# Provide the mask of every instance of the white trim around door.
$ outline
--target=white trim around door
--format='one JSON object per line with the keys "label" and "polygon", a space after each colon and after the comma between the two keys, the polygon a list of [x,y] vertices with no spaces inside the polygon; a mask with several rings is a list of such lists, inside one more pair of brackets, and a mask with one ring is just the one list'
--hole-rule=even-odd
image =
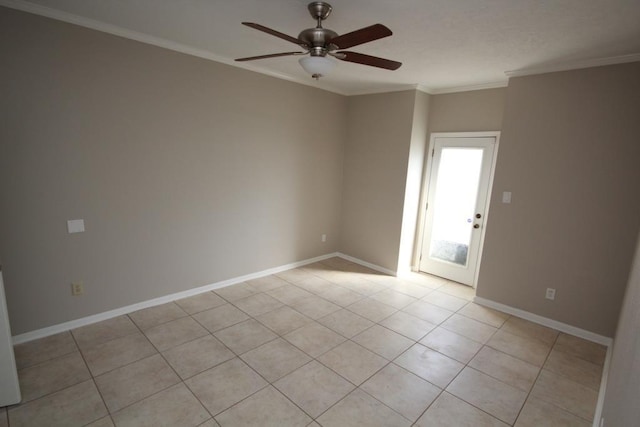
{"label": "white trim around door", "polygon": [[[425,163],[417,235],[413,266],[414,271],[421,271],[437,275],[475,287],[480,265],[487,221],[489,212],[489,205],[498,150],[500,132],[432,133]],[[483,181],[478,191],[474,207],[467,213],[465,218],[472,232],[473,247],[469,244],[466,248],[469,255],[463,253],[463,257],[467,257],[460,266],[454,261],[449,262],[443,261],[440,267],[437,261],[425,263],[424,257],[432,254],[424,251],[430,251],[429,244],[431,234],[428,234],[434,225],[435,198],[438,170],[443,148],[477,149],[483,152],[483,170],[479,179]]]}

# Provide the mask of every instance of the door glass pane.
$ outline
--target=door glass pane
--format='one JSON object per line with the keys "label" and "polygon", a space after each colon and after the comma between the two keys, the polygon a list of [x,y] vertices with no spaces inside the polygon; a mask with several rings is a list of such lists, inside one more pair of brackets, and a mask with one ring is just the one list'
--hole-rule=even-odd
{"label": "door glass pane", "polygon": [[472,233],[482,162],[483,150],[478,148],[442,148],[435,190],[434,215],[429,251],[429,257],[467,267],[468,251]]}

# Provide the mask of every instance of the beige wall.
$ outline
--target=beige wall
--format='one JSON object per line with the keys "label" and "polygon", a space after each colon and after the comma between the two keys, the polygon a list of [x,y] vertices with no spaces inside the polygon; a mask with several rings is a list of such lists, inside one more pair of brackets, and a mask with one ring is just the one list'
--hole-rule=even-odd
{"label": "beige wall", "polygon": [[603,410],[604,426],[608,427],[636,425],[640,419],[640,407],[638,403],[640,387],[640,335],[637,330],[640,323],[640,236],[639,234],[634,261],[626,291],[623,305],[616,334],[608,377]]}
{"label": "beige wall", "polygon": [[[637,196],[640,179],[640,146],[638,142],[640,133],[640,62],[621,65],[510,79],[489,218],[477,292],[478,296],[607,336],[613,337],[640,222],[640,200]],[[545,288],[557,288],[556,301],[544,300]],[[513,204],[501,204],[502,191],[512,191]]]}
{"label": "beige wall", "polygon": [[507,88],[497,88],[456,93],[431,95],[429,114],[429,132],[465,132],[488,131],[497,131],[501,129]]}
{"label": "beige wall", "polygon": [[[346,133],[347,99],[341,96],[32,15],[0,7],[0,79],[3,87],[0,99],[0,253],[14,335],[198,286],[329,253],[338,250],[344,140]],[[67,235],[66,220],[84,218],[87,232]],[[84,282],[85,296],[71,297],[69,284],[77,279]],[[317,133],[316,113],[325,127]],[[326,244],[319,241],[322,233],[329,235]]]}
{"label": "beige wall", "polygon": [[350,97],[348,103],[347,141],[345,149],[344,168],[342,229],[341,250],[347,254],[394,271],[398,268],[399,253],[407,173],[413,126],[413,115],[416,104],[416,90],[391,93]]}
{"label": "beige wall", "polygon": [[412,130],[408,158],[404,196],[403,216],[401,230],[401,236],[398,259],[398,271],[402,273],[411,271],[413,267],[412,263],[413,259],[418,227],[420,201],[422,186],[422,181],[426,150],[428,146],[428,116],[430,96],[422,92],[416,92],[413,114]]}
{"label": "beige wall", "polygon": [[[28,331],[164,295],[338,250],[392,270],[404,267],[415,217],[410,196],[416,191],[415,174],[423,160],[426,126],[429,132],[503,130],[478,290],[478,295],[601,334],[613,336],[640,214],[639,200],[632,200],[640,180],[638,133],[639,63],[512,79],[510,87],[433,96],[411,91],[348,98],[0,7],[0,81],[7,82],[0,98],[0,145],[0,261],[3,265],[14,334]],[[66,219],[85,218],[87,233],[67,235]],[[68,285],[75,280],[85,281],[86,295],[72,299]],[[542,299],[547,286],[559,290],[555,303]],[[312,112],[320,114],[327,125],[317,134]],[[499,203],[502,191],[513,191],[512,205]],[[328,233],[328,243],[320,243],[321,233]]]}

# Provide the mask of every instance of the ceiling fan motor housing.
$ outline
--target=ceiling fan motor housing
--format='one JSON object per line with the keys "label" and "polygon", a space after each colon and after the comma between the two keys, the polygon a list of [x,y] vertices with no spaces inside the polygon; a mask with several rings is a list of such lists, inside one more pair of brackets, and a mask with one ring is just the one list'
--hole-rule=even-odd
{"label": "ceiling fan motor housing", "polygon": [[311,56],[325,56],[329,51],[337,49],[334,46],[331,50],[330,41],[339,35],[331,30],[323,28],[321,23],[329,16],[332,10],[332,6],[325,2],[317,1],[309,3],[308,8],[310,14],[317,22],[317,26],[314,28],[305,29],[298,35],[298,39],[303,42],[302,47],[308,49]]}
{"label": "ceiling fan motor housing", "polygon": [[338,35],[335,31],[319,27],[317,28],[311,28],[303,30],[298,36],[299,40],[305,43],[304,47],[309,49],[312,56],[324,56],[330,49],[330,41]]}

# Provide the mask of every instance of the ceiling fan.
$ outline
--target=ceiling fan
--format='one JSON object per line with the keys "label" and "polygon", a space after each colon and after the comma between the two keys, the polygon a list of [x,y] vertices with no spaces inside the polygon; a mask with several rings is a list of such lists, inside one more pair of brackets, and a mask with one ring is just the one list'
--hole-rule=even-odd
{"label": "ceiling fan", "polygon": [[247,61],[293,55],[309,55],[299,60],[301,66],[317,80],[329,73],[336,63],[326,56],[330,56],[343,61],[361,64],[389,70],[397,70],[403,63],[350,51],[342,50],[393,35],[390,29],[381,24],[376,24],[348,33],[340,35],[333,31],[322,27],[322,21],[328,17],[332,10],[332,6],[326,2],[316,1],[308,4],[308,9],[313,19],[317,21],[317,27],[303,30],[296,38],[261,25],[249,22],[243,22],[242,24],[298,45],[306,51],[286,52],[241,58],[235,61]]}

